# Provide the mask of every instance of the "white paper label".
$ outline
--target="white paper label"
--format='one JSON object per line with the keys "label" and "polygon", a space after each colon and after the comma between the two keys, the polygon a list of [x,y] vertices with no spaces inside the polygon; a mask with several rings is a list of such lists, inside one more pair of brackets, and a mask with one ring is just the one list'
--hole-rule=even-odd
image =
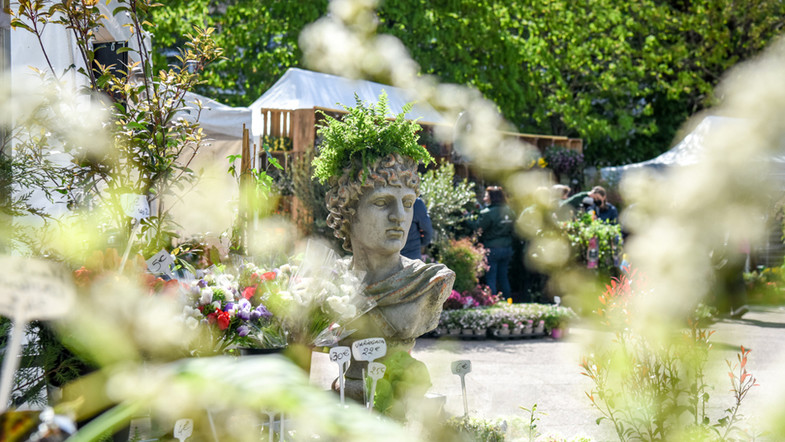
{"label": "white paper label", "polygon": [[355,341],[352,346],[352,352],[355,359],[359,361],[372,361],[384,357],[386,354],[386,341],[382,338],[369,338]]}
{"label": "white paper label", "polygon": [[471,372],[471,362],[468,360],[461,360],[451,363],[451,369],[453,374],[462,376],[466,374]]}
{"label": "white paper label", "polygon": [[351,351],[349,347],[345,346],[339,346],[330,349],[330,360],[342,366],[345,362],[350,361],[351,357]]}
{"label": "white paper label", "polygon": [[176,421],[173,434],[175,438],[182,442],[193,434],[193,419],[180,419]]}
{"label": "white paper label", "polygon": [[144,195],[132,194],[121,194],[121,203],[126,215],[138,221],[139,220],[146,218],[150,216],[150,208],[147,199]]}
{"label": "white paper label", "polygon": [[0,255],[0,310],[0,314],[13,319],[18,308],[23,313],[25,318],[14,318],[19,321],[50,319],[63,316],[73,304],[76,296],[75,290],[70,273],[65,268],[54,262],[38,259],[27,258],[14,256]]}
{"label": "white paper label", "polygon": [[174,263],[174,259],[166,250],[162,250],[151,258],[147,260],[148,269],[151,273],[156,275],[165,274],[170,277],[174,277],[171,268]]}
{"label": "white paper label", "polygon": [[368,369],[368,376],[375,381],[377,381],[383,377],[386,369],[386,367],[384,364],[375,362],[369,362]]}

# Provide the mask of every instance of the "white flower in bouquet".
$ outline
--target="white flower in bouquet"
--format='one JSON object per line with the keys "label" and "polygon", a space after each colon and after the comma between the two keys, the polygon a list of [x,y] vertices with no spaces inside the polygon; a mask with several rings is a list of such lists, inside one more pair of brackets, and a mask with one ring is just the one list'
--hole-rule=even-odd
{"label": "white flower in bouquet", "polygon": [[351,302],[351,298],[347,296],[331,296],[327,299],[327,303],[330,309],[338,315],[337,322],[343,322],[354,318],[357,314],[357,307]]}
{"label": "white flower in bouquet", "polygon": [[212,303],[213,299],[213,292],[212,288],[208,287],[201,289],[200,297],[199,302],[200,304],[205,305]]}

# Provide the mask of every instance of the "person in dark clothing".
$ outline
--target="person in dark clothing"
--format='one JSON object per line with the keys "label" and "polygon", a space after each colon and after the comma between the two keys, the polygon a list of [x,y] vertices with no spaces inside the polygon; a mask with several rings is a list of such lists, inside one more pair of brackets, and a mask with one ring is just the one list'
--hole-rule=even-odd
{"label": "person in dark clothing", "polygon": [[479,241],[489,250],[488,259],[489,268],[485,277],[492,294],[496,295],[500,291],[505,298],[511,297],[511,289],[508,277],[508,271],[513,252],[513,230],[516,217],[512,210],[506,204],[506,198],[501,187],[493,186],[487,188],[484,198],[487,207],[481,210],[477,222],[477,227],[480,231]]}
{"label": "person in dark clothing", "polygon": [[604,221],[610,224],[618,224],[618,211],[616,207],[607,201],[607,197],[605,189],[600,186],[595,186],[588,195],[594,200],[594,211],[597,219]]}
{"label": "person in dark clothing", "polygon": [[410,259],[421,259],[422,255],[422,248],[430,244],[433,234],[432,223],[428,214],[424,201],[418,197],[415,201],[413,207],[413,218],[404,247],[401,251],[401,255]]}

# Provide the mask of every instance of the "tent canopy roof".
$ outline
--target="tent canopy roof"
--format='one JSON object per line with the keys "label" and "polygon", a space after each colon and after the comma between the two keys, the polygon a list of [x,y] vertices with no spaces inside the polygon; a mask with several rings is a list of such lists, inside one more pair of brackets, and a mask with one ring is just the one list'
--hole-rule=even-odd
{"label": "tent canopy roof", "polygon": [[601,177],[609,182],[618,182],[622,175],[632,170],[639,170],[643,168],[655,169],[659,170],[674,166],[686,166],[695,164],[700,160],[708,135],[719,128],[741,124],[741,119],[717,116],[707,116],[698,125],[677,144],[673,148],[654,158],[646,161],[621,166],[607,167],[600,169]]}
{"label": "tent canopy roof", "polygon": [[252,132],[255,138],[262,133],[260,108],[293,110],[298,109],[310,109],[316,107],[341,110],[344,106],[355,106],[355,94],[368,105],[375,105],[382,91],[387,92],[389,109],[395,114],[399,114],[406,103],[415,102],[411,110],[406,114],[408,118],[430,123],[446,123],[445,119],[426,102],[416,103],[415,93],[400,88],[364,80],[353,80],[337,76],[290,67],[283,76],[260,97],[250,105],[253,121]]}

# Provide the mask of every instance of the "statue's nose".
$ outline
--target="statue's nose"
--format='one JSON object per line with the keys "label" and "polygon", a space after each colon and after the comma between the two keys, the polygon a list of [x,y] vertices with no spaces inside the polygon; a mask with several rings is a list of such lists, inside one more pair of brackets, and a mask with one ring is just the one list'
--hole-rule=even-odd
{"label": "statue's nose", "polygon": [[404,218],[404,209],[402,204],[403,203],[399,202],[394,204],[390,211],[389,218],[392,221],[398,222],[402,222]]}

